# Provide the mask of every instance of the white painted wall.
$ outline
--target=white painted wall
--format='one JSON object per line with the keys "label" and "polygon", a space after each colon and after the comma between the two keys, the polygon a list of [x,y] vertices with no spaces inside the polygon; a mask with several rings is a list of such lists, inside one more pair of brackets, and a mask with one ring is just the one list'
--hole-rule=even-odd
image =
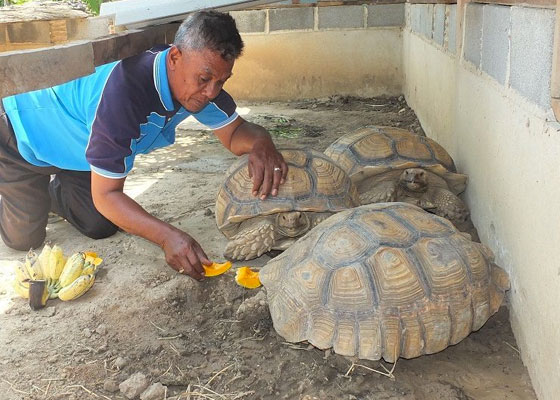
{"label": "white painted wall", "polygon": [[541,400],[556,400],[560,398],[560,153],[560,124],[546,120],[551,117],[550,110],[544,110],[527,101],[515,92],[448,54],[423,38],[405,29],[403,33],[403,61],[405,72],[405,97],[418,116],[427,135],[434,138],[447,148],[455,160],[460,171],[470,176],[465,198],[482,241],[494,250],[498,263],[508,271],[512,286],[509,296],[512,325],[524,361],[530,373],[535,390]]}

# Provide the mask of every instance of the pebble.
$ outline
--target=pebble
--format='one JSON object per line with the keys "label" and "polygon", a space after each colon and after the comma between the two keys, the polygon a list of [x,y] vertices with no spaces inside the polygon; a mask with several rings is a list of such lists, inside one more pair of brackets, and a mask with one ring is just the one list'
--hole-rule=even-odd
{"label": "pebble", "polygon": [[90,329],[88,328],[84,328],[82,332],[82,333],[86,338],[90,338],[92,335],[92,333]]}
{"label": "pebble", "polygon": [[106,391],[112,393],[118,392],[119,390],[119,386],[118,382],[113,379],[108,379],[104,381],[103,388]]}
{"label": "pebble", "polygon": [[107,328],[105,324],[101,324],[96,328],[96,332],[100,335],[104,335],[103,336],[107,334]]}
{"label": "pebble", "polygon": [[118,358],[114,360],[113,364],[119,371],[127,365],[127,361],[126,359],[122,357],[118,357]]}
{"label": "pebble", "polygon": [[143,400],[158,400],[163,399],[166,393],[166,386],[165,386],[158,382],[153,384],[141,394],[140,399]]}
{"label": "pebble", "polygon": [[148,386],[149,382],[146,376],[139,372],[134,374],[124,381],[119,385],[120,392],[128,399],[134,399],[138,397]]}

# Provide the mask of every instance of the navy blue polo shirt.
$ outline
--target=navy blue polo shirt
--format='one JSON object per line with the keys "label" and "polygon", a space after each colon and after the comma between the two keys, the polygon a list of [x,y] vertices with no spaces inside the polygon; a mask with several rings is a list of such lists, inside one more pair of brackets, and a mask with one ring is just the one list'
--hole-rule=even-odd
{"label": "navy blue polo shirt", "polygon": [[[4,108],[14,129],[20,154],[30,163],[37,166],[54,166],[62,169],[84,171],[90,170],[108,178],[123,178],[130,172],[137,154],[149,152],[174,143],[176,126],[191,114],[172,98],[167,76],[166,59],[169,46],[149,50],[139,55],[98,67],[93,74],[54,87],[11,96],[3,99]],[[235,102],[223,89],[216,98],[200,111],[192,114],[198,121],[212,129],[220,129],[238,118]]]}

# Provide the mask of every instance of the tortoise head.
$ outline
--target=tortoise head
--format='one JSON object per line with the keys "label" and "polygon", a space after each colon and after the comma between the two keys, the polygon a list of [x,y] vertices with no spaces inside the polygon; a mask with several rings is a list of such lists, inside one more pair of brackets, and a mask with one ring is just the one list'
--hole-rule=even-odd
{"label": "tortoise head", "polygon": [[428,178],[427,174],[425,170],[421,168],[406,168],[402,173],[399,178],[399,184],[406,189],[415,192],[425,192],[428,187]]}
{"label": "tortoise head", "polygon": [[276,226],[279,232],[288,237],[297,237],[302,235],[308,231],[311,227],[310,220],[307,213],[298,211],[291,211],[289,212],[284,212],[276,214]]}

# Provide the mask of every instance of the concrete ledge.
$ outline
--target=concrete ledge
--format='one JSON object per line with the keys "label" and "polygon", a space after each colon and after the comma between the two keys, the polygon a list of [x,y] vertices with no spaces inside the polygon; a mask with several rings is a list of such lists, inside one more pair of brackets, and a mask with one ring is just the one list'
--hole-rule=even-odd
{"label": "concrete ledge", "polygon": [[364,6],[339,6],[337,7],[317,7],[318,15],[318,28],[321,29],[346,28],[364,28]]}
{"label": "concrete ledge", "polygon": [[404,26],[405,22],[405,6],[404,2],[399,4],[391,4],[367,5],[367,27],[401,26]]}
{"label": "concrete ledge", "polygon": [[291,8],[271,9],[269,12],[269,31],[288,30],[312,30],[314,27],[314,8],[308,7],[302,7],[300,8]]}

